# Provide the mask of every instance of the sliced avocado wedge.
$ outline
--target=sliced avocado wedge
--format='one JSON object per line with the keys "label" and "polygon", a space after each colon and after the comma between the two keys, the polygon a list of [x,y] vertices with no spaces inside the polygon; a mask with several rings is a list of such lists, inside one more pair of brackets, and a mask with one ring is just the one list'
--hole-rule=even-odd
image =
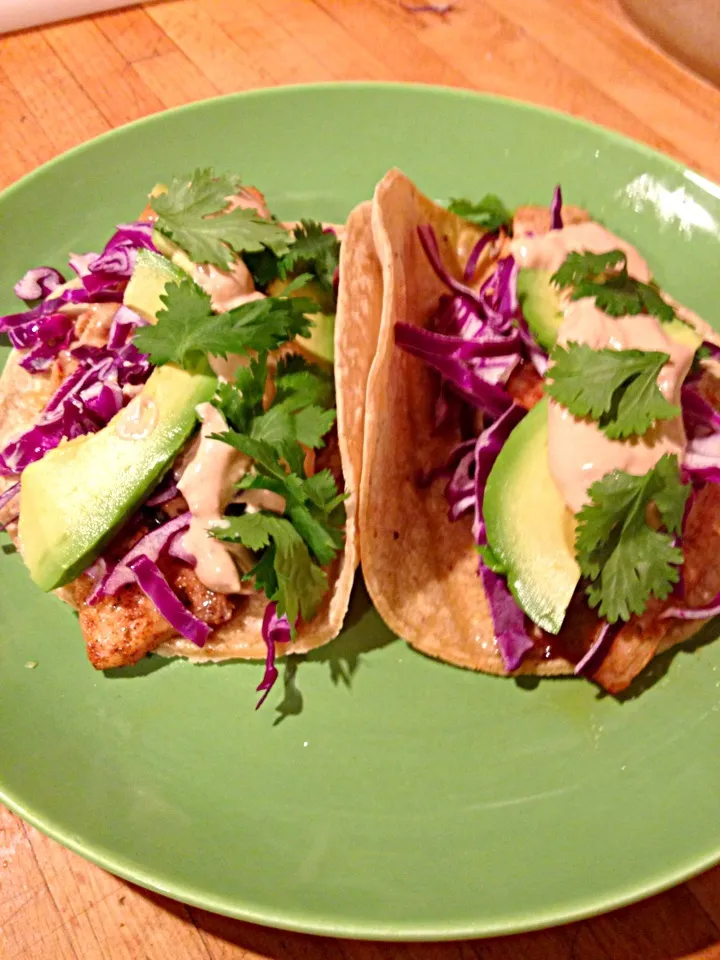
{"label": "sliced avocado wedge", "polygon": [[72,581],[90,565],[165,472],[194,428],[196,421],[196,406],[210,399],[216,390],[217,380],[210,372],[191,373],[173,365],[167,365],[155,370],[139,394],[99,432],[62,443],[23,471],[21,482],[21,506],[19,529],[25,561],[34,582],[46,592]]}
{"label": "sliced avocado wedge", "polygon": [[518,272],[518,296],[523,315],[532,333],[540,346],[549,351],[555,344],[559,328],[564,318],[558,288],[552,284],[550,271],[524,268]]}
{"label": "sliced avocado wedge", "polygon": [[134,269],[125,291],[123,303],[148,321],[154,322],[158,313],[165,307],[160,298],[168,283],[180,282],[185,276],[184,272],[164,256],[142,248],[138,253]]}
{"label": "sliced avocado wedge", "polygon": [[[320,284],[314,281],[310,281],[304,286],[292,292],[290,297],[308,297],[316,300],[322,311],[315,314],[308,315],[314,325],[311,329],[309,337],[297,337],[297,343],[315,357],[330,364],[334,363],[334,332],[335,318],[333,297]],[[276,277],[268,287],[268,296],[282,296],[292,277],[285,280]]]}
{"label": "sliced avocado wedge", "polygon": [[484,497],[483,509],[489,544],[507,572],[508,584],[520,607],[538,626],[553,634],[558,633],[580,577],[580,571],[574,556],[575,519],[562,499],[550,472],[548,461],[548,400],[543,398],[525,417],[513,431],[499,454],[488,479]]}
{"label": "sliced avocado wedge", "polygon": [[[548,271],[523,267],[518,274],[518,296],[523,315],[531,332],[539,344],[549,352],[554,347],[560,327],[564,319],[559,290],[551,281],[552,274]],[[668,323],[662,325],[667,334],[677,341],[696,349],[701,345],[702,337],[690,326],[677,318]]]}

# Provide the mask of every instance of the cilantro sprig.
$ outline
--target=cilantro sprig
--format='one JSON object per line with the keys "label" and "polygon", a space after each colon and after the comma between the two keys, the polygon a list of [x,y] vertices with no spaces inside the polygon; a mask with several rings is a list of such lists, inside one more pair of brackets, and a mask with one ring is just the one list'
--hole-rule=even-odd
{"label": "cilantro sprig", "polygon": [[670,359],[667,353],[633,350],[592,349],[589,345],[572,342],[566,347],[556,346],[552,353],[546,383],[546,392],[577,417],[592,417],[610,439],[620,439],[643,434],[659,420],[670,419],[680,415],[680,408],[670,403],[663,395],[657,385],[657,378],[662,368]]}
{"label": "cilantro sprig", "polygon": [[203,355],[225,357],[229,354],[246,354],[251,351],[269,351],[298,336],[307,336],[312,322],[308,317],[317,311],[317,302],[310,298],[289,296],[308,282],[309,275],[301,275],[288,285],[281,297],[270,297],[251,301],[225,313],[213,314],[210,297],[190,278],[167,284],[161,299],[166,308],[158,313],[156,324],[138,328],[133,341],[140,351],[149,355],[153,364],[175,363],[192,369]]}
{"label": "cilantro sprig", "polygon": [[616,249],[605,253],[571,252],[561,266],[551,278],[551,282],[562,289],[573,287],[569,298],[576,300],[586,297],[594,298],[597,308],[614,317],[644,313],[656,316],[661,322],[668,323],[678,318],[674,308],[664,300],[653,284],[646,284],[630,276],[627,269],[627,256],[623,251]]}
{"label": "cilantro sprig", "polygon": [[157,216],[155,228],[181,247],[196,263],[209,263],[221,268],[229,268],[236,254],[267,249],[277,256],[283,256],[288,250],[289,234],[279,223],[260,216],[256,210],[238,208],[226,213],[229,198],[238,192],[242,183],[236,175],[215,175],[211,169],[197,169],[190,175],[173,179],[166,193],[152,197],[151,204]]}
{"label": "cilantro sprig", "polygon": [[294,230],[294,237],[289,246],[289,251],[279,260],[279,274],[284,279],[294,271],[300,270],[313,274],[325,290],[332,292],[334,274],[339,265],[340,243],[333,231],[326,232],[321,223],[309,220],[303,220]]}
{"label": "cilantro sprig", "polygon": [[512,214],[496,194],[487,194],[477,203],[464,198],[452,198],[448,207],[449,211],[489,231],[493,231],[512,225]]}
{"label": "cilantro sprig", "polygon": [[218,539],[239,543],[259,554],[258,561],[245,579],[254,579],[255,586],[278,604],[278,613],[287,613],[290,624],[295,624],[298,614],[307,621],[314,616],[327,590],[327,577],[322,567],[330,563],[343,545],[343,495],[339,493],[333,476],[327,469],[308,478],[305,471],[305,449],[324,447],[324,438],[334,421],[332,380],[326,373],[295,355],[279,361],[273,380],[275,393],[271,406],[264,408],[269,360],[264,353],[239,370],[234,386],[220,385],[215,402],[231,429],[214,437],[232,446],[253,460],[253,469],[237,484],[240,490],[268,490],[284,498],[285,507],[282,516],[267,511],[227,517],[228,526],[213,532]]}
{"label": "cilantro sprig", "polygon": [[673,535],[680,532],[690,486],[681,482],[677,456],[665,454],[647,474],[638,477],[615,469],[589,488],[590,502],[577,514],[576,555],[582,574],[590,581],[587,591],[590,605],[612,624],[644,611],[651,596],[665,600],[679,577],[679,568],[683,558],[682,550],[675,545]]}
{"label": "cilantro sprig", "polygon": [[326,230],[320,222],[309,220],[303,220],[294,228],[293,237],[288,239],[288,251],[281,256],[277,256],[270,250],[245,255],[244,259],[258,288],[266,288],[276,277],[286,280],[289,275],[300,270],[311,275],[326,293],[332,294],[335,272],[339,265],[340,243],[334,232]]}

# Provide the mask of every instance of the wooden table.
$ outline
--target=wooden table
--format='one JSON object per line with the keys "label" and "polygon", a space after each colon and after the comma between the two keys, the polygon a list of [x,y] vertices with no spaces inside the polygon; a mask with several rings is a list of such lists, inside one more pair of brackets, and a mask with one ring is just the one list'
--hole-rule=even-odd
{"label": "wooden table", "polygon": [[[168,0],[0,38],[0,187],[6,186],[41,163],[80,142],[140,116],[216,94],[269,85],[312,81],[364,79],[431,82],[495,92],[549,105],[617,129],[669,153],[720,182],[720,91],[692,75],[647,43],[629,23],[614,0],[461,0],[448,16],[409,12],[395,0]],[[445,945],[381,945],[335,941],[267,930],[192,909],[134,887],[79,859],[0,807],[0,960],[96,960],[209,960],[324,960],[331,957],[364,960],[398,957],[411,960],[667,960],[720,958],[720,868],[641,904],[589,921],[527,936]]]}

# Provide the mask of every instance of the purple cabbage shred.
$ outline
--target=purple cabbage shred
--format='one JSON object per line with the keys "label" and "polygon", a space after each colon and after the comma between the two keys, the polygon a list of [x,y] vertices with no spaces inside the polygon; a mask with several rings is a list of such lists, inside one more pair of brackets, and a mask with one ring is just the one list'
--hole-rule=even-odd
{"label": "purple cabbage shred", "polygon": [[210,633],[210,627],[184,606],[172,589],[155,562],[144,555],[138,555],[130,563],[130,568],[139,587],[148,597],[159,612],[179,634],[201,648],[205,645]]}
{"label": "purple cabbage shred", "polygon": [[256,706],[258,710],[265,701],[278,678],[278,673],[275,663],[277,652],[277,643],[289,643],[292,638],[290,625],[286,615],[278,616],[276,602],[270,602],[266,607],[263,619],[262,630],[262,636],[266,646],[266,660],[264,676],[257,689],[262,695]]}
{"label": "purple cabbage shred", "polygon": [[13,289],[16,296],[25,301],[33,301],[45,297],[59,286],[65,282],[63,275],[55,268],[47,266],[42,266],[28,270],[22,278],[15,285]]}
{"label": "purple cabbage shred", "polygon": [[560,184],[555,187],[550,207],[550,226],[551,230],[559,230],[563,228],[562,211],[562,194]]}

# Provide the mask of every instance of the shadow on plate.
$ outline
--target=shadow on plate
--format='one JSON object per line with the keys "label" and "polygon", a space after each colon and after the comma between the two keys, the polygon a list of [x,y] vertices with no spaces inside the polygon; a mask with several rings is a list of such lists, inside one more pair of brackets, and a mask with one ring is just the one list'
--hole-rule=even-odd
{"label": "shadow on plate", "polygon": [[[299,715],[303,708],[303,697],[297,683],[298,672],[303,663],[328,663],[330,678],[334,685],[342,684],[349,688],[366,655],[393,642],[401,642],[385,625],[376,614],[360,576],[356,581],[343,631],[334,641],[308,654],[290,655],[284,658],[283,682],[284,699],[277,709],[280,714],[277,723],[286,717]],[[148,676],[177,661],[152,654],[148,655],[133,666],[110,669],[103,671],[105,677],[112,680],[133,679]],[[195,668],[214,669],[243,666],[257,670],[259,666],[258,661],[231,660],[220,663],[198,664]]]}
{"label": "shadow on plate", "polygon": [[132,666],[107,669],[102,672],[107,679],[115,680],[120,679],[135,679],[148,676],[169,665],[175,660],[162,657],[153,654],[149,654]]}
{"label": "shadow on plate", "polygon": [[330,643],[307,654],[288,656],[285,661],[283,676],[284,699],[276,708],[278,714],[275,725],[290,717],[299,715],[303,708],[303,696],[297,681],[302,663],[328,663],[331,682],[336,686],[342,684],[350,690],[354,678],[361,666],[365,656],[394,642],[402,642],[392,633],[375,612],[361,577],[357,576],[344,628],[341,634]]}
{"label": "shadow on plate", "polygon": [[[626,690],[618,694],[613,695],[598,687],[596,700],[602,700],[610,697],[621,704],[636,699],[654,686],[665,677],[676,657],[685,654],[692,654],[720,638],[720,617],[705,626],[694,636],[656,657],[635,679]],[[586,684],[591,681],[570,676],[544,677],[525,674],[513,678],[514,685],[521,692],[532,693],[542,684],[552,683],[557,684]],[[411,652],[437,664],[439,661],[411,648]],[[450,667],[457,670],[465,669],[451,664],[441,664],[445,668]],[[508,677],[497,677],[502,681],[506,681]]]}
{"label": "shadow on plate", "polygon": [[[698,633],[684,642],[656,657],[635,679],[627,689],[613,698],[621,703],[632,701],[653,687],[666,676],[675,658],[684,654],[692,654],[716,640],[720,634],[720,620],[714,620],[701,629]],[[611,695],[599,689],[597,699],[603,699]]]}

